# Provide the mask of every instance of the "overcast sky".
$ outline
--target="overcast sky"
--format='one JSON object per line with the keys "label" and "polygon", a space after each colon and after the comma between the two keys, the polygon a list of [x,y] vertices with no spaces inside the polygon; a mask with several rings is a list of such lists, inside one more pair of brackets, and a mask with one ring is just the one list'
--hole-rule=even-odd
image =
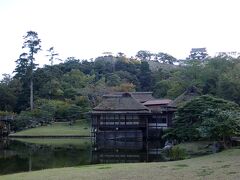
{"label": "overcast sky", "polygon": [[102,55],[103,52],[123,52],[128,56],[134,56],[138,50],[148,50],[152,52],[166,52],[178,58],[184,58],[188,55],[191,48],[206,47],[210,55],[220,51],[240,51],[240,24],[239,20],[240,14],[240,0],[0,0],[0,59],[0,74],[7,73],[11,73],[15,67],[15,61],[19,56],[22,51],[23,37],[27,31],[32,30],[37,32],[42,42],[43,51],[36,61],[42,65],[48,63],[48,59],[43,56],[47,53],[44,51],[53,45],[62,59],[71,56],[81,59],[87,59]]}

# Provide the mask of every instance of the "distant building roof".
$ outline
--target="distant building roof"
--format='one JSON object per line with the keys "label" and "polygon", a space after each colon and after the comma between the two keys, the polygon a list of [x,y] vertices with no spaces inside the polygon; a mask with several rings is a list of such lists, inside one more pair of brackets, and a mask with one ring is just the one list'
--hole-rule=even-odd
{"label": "distant building roof", "polygon": [[146,106],[151,105],[167,105],[173,101],[169,99],[153,99],[155,100],[150,100],[145,102],[145,103],[142,104]]}
{"label": "distant building roof", "polygon": [[[138,102],[143,103],[149,100],[151,100],[156,99],[151,95],[154,93],[150,92],[129,92],[127,93],[132,94],[130,95],[138,101]],[[126,92],[114,92],[113,95],[121,95]]]}
{"label": "distant building roof", "polygon": [[206,48],[192,48],[191,51],[191,53],[202,52],[207,52]]}
{"label": "distant building roof", "polygon": [[139,102],[143,103],[147,101],[155,99],[152,95],[152,92],[133,92],[131,93],[134,98]]}
{"label": "distant building roof", "polygon": [[147,107],[140,103],[134,98],[132,97],[131,93],[121,93],[123,94],[107,95],[103,96],[103,100],[99,105],[94,108],[93,109],[92,113],[135,113],[133,112],[140,113],[150,113],[150,111]]}
{"label": "distant building roof", "polygon": [[174,100],[170,103],[170,105],[175,106],[179,106],[183,105],[187,102],[201,95],[201,92],[194,86],[192,86],[188,88],[184,93],[179,96]]}

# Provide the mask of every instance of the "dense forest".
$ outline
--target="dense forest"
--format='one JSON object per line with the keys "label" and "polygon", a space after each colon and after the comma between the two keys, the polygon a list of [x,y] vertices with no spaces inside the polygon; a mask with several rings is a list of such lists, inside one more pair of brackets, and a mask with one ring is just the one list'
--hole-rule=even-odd
{"label": "dense forest", "polygon": [[191,86],[195,86],[202,95],[208,94],[240,104],[240,59],[236,59],[228,56],[219,56],[199,61],[189,59],[179,63],[176,58],[166,53],[161,52],[156,53],[140,50],[135,57],[127,57],[123,52],[116,55],[108,54],[89,60],[83,60],[76,57],[70,57],[64,60],[58,61],[58,55],[52,46],[47,52],[49,59],[49,65],[39,68],[35,61],[35,56],[41,49],[41,42],[36,32],[30,31],[24,37],[23,52],[16,61],[16,67],[13,76],[4,73],[0,85],[0,110],[2,114],[12,112],[17,115],[17,120],[15,126],[16,130],[25,127],[30,127],[40,123],[47,123],[53,120],[67,120],[71,121],[79,118],[83,118],[88,111],[99,103],[103,94],[119,91],[152,91],[154,96],[158,98],[167,98],[174,99]]}

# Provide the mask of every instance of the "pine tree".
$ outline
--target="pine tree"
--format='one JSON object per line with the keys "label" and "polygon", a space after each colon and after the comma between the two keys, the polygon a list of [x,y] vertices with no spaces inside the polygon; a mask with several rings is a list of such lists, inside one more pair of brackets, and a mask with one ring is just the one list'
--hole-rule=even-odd
{"label": "pine tree", "polygon": [[26,52],[21,54],[18,60],[16,61],[17,65],[14,72],[16,72],[16,73],[15,77],[20,79],[22,82],[26,83],[27,80],[29,82],[30,90],[30,107],[32,111],[33,109],[33,73],[37,66],[38,65],[34,63],[35,60],[34,55],[38,53],[41,49],[41,44],[40,46],[41,41],[38,37],[38,35],[36,32],[32,31],[28,31],[26,35],[24,37],[23,35],[24,42],[22,48],[26,50]]}

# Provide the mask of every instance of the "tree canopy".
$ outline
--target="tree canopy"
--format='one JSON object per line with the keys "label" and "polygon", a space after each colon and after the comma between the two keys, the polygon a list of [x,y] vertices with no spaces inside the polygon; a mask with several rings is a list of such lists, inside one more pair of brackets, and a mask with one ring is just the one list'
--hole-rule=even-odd
{"label": "tree canopy", "polygon": [[176,117],[174,121],[174,128],[172,132],[178,139],[190,141],[188,140],[196,140],[200,138],[213,138],[218,139],[228,137],[232,135],[240,133],[239,119],[237,115],[240,113],[240,108],[236,103],[219,98],[216,98],[208,95],[204,95],[190,101],[181,107],[177,109]]}

